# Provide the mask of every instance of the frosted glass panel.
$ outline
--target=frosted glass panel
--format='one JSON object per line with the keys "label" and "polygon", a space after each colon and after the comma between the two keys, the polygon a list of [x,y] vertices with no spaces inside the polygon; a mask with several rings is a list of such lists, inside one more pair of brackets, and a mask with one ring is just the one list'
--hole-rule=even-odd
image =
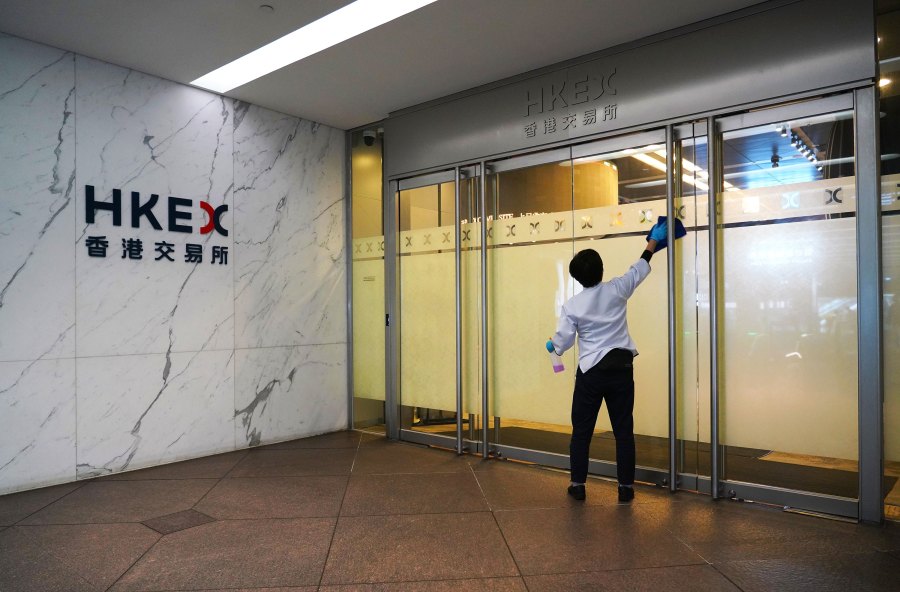
{"label": "frosted glass panel", "polygon": [[[385,401],[385,361],[383,355],[385,336],[384,313],[384,259],[358,259],[353,261],[353,360],[354,397]],[[380,236],[362,240],[355,240],[354,245],[374,244],[380,246],[383,242]]]}
{"label": "frosted glass panel", "polygon": [[847,112],[725,133],[723,163],[727,185],[721,199],[720,368],[720,443],[724,445],[724,478],[848,497],[857,497],[857,357],[855,180],[853,176],[852,116]]}

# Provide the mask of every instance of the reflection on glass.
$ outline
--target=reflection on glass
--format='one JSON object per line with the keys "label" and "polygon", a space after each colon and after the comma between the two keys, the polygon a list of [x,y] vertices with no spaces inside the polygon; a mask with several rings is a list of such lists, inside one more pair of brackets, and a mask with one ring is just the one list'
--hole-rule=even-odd
{"label": "reflection on glass", "polygon": [[733,186],[720,193],[722,266],[719,319],[722,326],[720,360],[720,440],[725,454],[723,478],[853,498],[858,496],[856,267],[855,194],[852,112],[843,112],[793,121],[784,121],[723,134],[723,178]]}
{"label": "reflection on glass", "polygon": [[352,277],[353,349],[353,397],[354,428],[384,431],[385,371],[384,294],[384,243],[382,217],[382,142],[379,134],[370,146],[364,140],[362,131],[351,134]]}

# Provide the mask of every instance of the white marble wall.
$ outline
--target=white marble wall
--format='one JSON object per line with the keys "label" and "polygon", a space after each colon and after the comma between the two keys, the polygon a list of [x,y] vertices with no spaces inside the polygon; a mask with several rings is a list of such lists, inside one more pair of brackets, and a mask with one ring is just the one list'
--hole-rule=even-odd
{"label": "white marble wall", "polygon": [[[0,205],[0,494],[340,429],[347,425],[343,174],[344,132],[0,33]],[[98,210],[94,224],[86,223],[85,185],[94,185],[96,200],[111,201],[113,188],[122,189],[122,225],[114,226],[111,213]],[[164,229],[131,226],[131,191],[161,196],[153,212]],[[168,231],[167,197],[193,199],[191,234]],[[221,220],[229,235],[197,232],[206,220],[198,201],[230,208]],[[122,239],[141,239],[144,247],[141,261],[122,257]],[[86,239],[103,235],[109,243],[106,257],[89,257]],[[185,243],[203,245],[202,263],[185,262]],[[212,246],[228,248],[228,264],[211,263]],[[172,261],[157,258],[156,242],[173,244]]]}

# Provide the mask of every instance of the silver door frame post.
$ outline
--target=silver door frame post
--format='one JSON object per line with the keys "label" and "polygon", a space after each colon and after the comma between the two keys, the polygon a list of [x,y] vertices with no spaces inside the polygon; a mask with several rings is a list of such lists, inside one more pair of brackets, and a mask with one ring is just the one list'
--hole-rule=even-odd
{"label": "silver door frame post", "polygon": [[857,217],[858,378],[859,503],[859,518],[862,522],[879,523],[883,521],[883,381],[883,310],[881,199],[879,132],[879,98],[877,88],[871,86],[854,90]]}
{"label": "silver door frame post", "polygon": [[666,198],[667,232],[667,260],[668,279],[667,283],[668,335],[669,442],[669,492],[675,492],[677,488],[677,466],[676,462],[677,424],[676,418],[677,406],[676,394],[677,388],[676,325],[676,302],[675,298],[676,280],[675,257],[675,211],[674,200],[676,179],[675,174],[675,145],[673,124],[668,124],[666,128],[666,177],[667,193]]}
{"label": "silver door frame post", "polygon": [[708,117],[707,122],[707,144],[709,181],[708,186],[709,261],[710,348],[710,405],[711,489],[712,499],[719,499],[720,476],[719,471],[720,456],[719,451],[719,363],[718,274],[718,219],[717,192],[721,182],[719,151],[720,140],[716,131],[716,117]]}
{"label": "silver door frame post", "polygon": [[384,217],[385,295],[386,367],[387,390],[385,400],[385,408],[386,436],[390,439],[398,440],[400,436],[399,413],[399,331],[400,315],[396,313],[399,309],[399,274],[397,268],[399,264],[398,238],[399,202],[399,185],[397,180],[384,184],[384,200],[387,205],[386,212],[392,214]]}
{"label": "silver door frame post", "polygon": [[479,166],[480,172],[480,194],[481,234],[481,284],[482,300],[481,313],[482,335],[482,448],[482,457],[486,459],[489,455],[489,431],[487,419],[488,415],[488,339],[487,316],[487,285],[488,281],[487,272],[487,229],[486,206],[486,177],[487,173],[485,161],[481,161]]}
{"label": "silver door frame post", "polygon": [[454,230],[455,280],[456,345],[456,448],[458,456],[463,454],[462,419],[463,407],[462,372],[462,334],[461,325],[462,321],[461,304],[462,300],[461,289],[461,249],[460,242],[461,232],[460,209],[460,169],[457,165],[454,170],[455,188]]}
{"label": "silver door frame post", "polygon": [[355,423],[353,370],[354,366],[353,349],[353,309],[352,305],[353,285],[353,264],[352,260],[353,246],[352,212],[352,133],[348,131],[344,134],[345,144],[345,169],[343,179],[343,192],[345,203],[345,255],[346,299],[347,381],[347,430],[353,430]]}

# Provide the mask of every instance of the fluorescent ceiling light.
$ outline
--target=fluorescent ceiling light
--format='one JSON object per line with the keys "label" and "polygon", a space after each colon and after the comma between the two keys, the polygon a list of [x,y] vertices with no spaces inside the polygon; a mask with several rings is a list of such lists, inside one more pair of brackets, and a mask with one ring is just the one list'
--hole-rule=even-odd
{"label": "fluorescent ceiling light", "polygon": [[432,3],[437,0],[392,0],[388,2],[381,0],[356,0],[356,1],[215,70],[191,82],[191,84],[219,93],[223,93],[361,34]]}

